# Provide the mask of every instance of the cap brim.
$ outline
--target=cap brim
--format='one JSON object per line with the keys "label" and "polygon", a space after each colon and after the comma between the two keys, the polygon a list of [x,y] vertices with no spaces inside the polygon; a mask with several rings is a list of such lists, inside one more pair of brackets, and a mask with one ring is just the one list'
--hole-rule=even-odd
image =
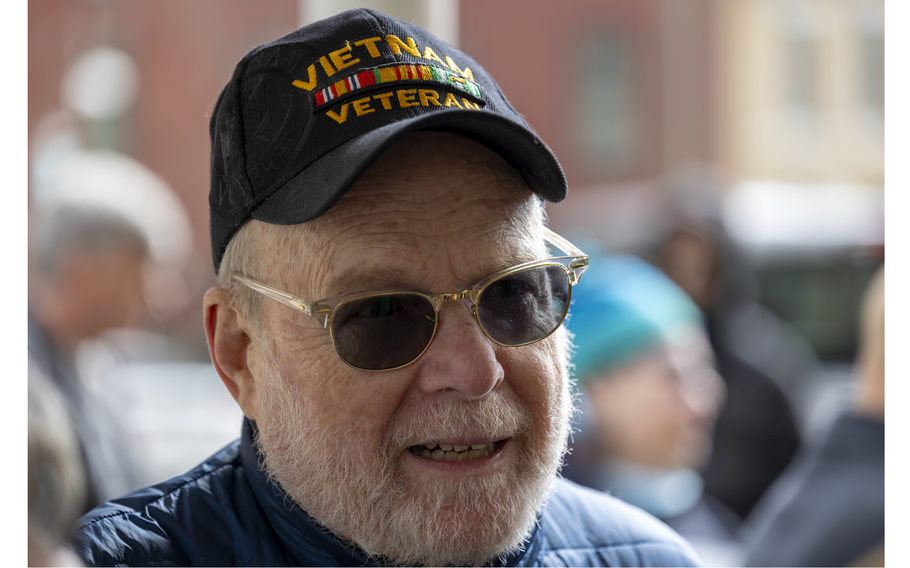
{"label": "cap brim", "polygon": [[348,142],[329,152],[292,179],[251,212],[251,217],[268,223],[285,225],[301,223],[318,217],[330,209],[375,160],[397,141],[412,132],[429,129],[442,130],[470,138],[485,145],[498,154],[516,169],[534,192],[548,201],[558,202],[566,197],[567,183],[561,167],[550,149],[525,126],[498,115],[477,110],[451,110],[411,118],[379,128]]}

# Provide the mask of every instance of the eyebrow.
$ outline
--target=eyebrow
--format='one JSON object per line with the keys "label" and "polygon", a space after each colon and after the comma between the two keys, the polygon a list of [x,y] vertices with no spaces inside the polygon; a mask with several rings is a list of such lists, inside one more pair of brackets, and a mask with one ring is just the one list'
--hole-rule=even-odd
{"label": "eyebrow", "polygon": [[[415,285],[413,278],[408,276],[403,270],[392,267],[382,267],[365,273],[353,266],[342,270],[328,281],[330,297],[339,296],[353,293],[368,292],[384,290],[407,290],[431,293],[449,293],[454,291],[425,290]],[[526,251],[521,251],[513,257],[494,264],[472,281],[465,284],[466,288],[493,274],[511,267],[540,259]]]}
{"label": "eyebrow", "polygon": [[365,273],[356,268],[351,267],[343,270],[328,281],[331,296],[344,295],[350,293],[375,291],[386,289],[408,289],[407,283],[409,279],[402,270],[390,267],[382,267]]}

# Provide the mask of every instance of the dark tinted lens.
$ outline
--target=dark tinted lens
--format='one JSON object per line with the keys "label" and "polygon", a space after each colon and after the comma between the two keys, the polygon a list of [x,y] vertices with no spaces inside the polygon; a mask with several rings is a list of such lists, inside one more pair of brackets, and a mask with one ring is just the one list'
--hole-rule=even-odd
{"label": "dark tinted lens", "polygon": [[415,294],[397,293],[350,300],[342,303],[335,309],[332,324],[332,332],[336,349],[340,357],[350,364],[361,369],[376,370],[391,369],[409,363],[419,356],[429,343],[433,335],[436,313],[429,299]]}
{"label": "dark tinted lens", "polygon": [[567,310],[570,296],[570,286],[565,269],[559,265],[550,265],[526,270],[500,278],[486,287],[479,300],[477,307],[479,321],[488,335],[496,341],[505,345],[521,345],[542,339],[558,327],[564,318]]}

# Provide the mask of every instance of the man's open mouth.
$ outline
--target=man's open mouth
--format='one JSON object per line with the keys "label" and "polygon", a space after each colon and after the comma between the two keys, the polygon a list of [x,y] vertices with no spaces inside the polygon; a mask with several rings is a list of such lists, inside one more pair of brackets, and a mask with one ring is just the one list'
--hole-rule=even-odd
{"label": "man's open mouth", "polygon": [[410,452],[418,456],[435,461],[466,461],[483,458],[488,456],[494,452],[499,442],[493,442],[485,444],[464,445],[442,444],[422,444],[409,447]]}

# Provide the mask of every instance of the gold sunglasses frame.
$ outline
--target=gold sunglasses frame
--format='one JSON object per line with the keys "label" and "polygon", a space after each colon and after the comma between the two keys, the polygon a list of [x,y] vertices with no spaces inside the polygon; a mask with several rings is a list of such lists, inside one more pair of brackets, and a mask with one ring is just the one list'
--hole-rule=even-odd
{"label": "gold sunglasses frame", "polygon": [[[307,301],[240,274],[231,275],[233,279],[253,290],[309,316],[326,315],[322,328],[329,330],[333,345],[339,358],[350,367],[366,372],[382,372],[396,370],[407,366],[420,359],[432,343],[438,327],[440,309],[445,301],[471,300],[471,312],[485,336],[496,344],[512,347],[527,345],[541,341],[556,331],[562,324],[568,311],[568,305],[571,301],[571,290],[580,280],[583,273],[588,267],[589,257],[563,237],[548,228],[543,228],[544,239],[552,245],[569,254],[564,256],[556,256],[541,260],[522,263],[497,272],[476,283],[471,287],[459,292],[444,294],[426,294],[421,292],[406,290],[385,290],[341,295],[313,301]],[[433,332],[427,344],[419,354],[407,363],[388,369],[371,369],[356,366],[346,360],[339,352],[331,323],[336,308],[346,302],[390,293],[420,296],[428,300],[434,308],[436,315]],[[506,276],[534,268],[557,265],[565,270],[570,286],[566,310],[558,324],[547,334],[538,339],[520,344],[503,344],[491,337],[478,318],[476,306],[481,295],[490,284]]]}

